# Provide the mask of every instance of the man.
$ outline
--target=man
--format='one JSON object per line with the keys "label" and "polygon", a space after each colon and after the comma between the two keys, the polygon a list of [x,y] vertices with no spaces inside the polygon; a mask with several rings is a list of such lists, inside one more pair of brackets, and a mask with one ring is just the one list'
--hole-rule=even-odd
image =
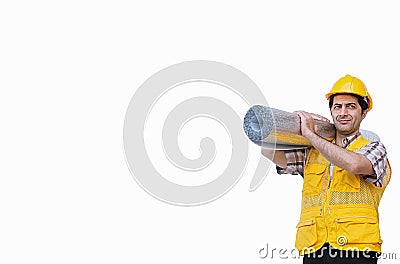
{"label": "man", "polygon": [[347,75],[338,80],[326,96],[329,101],[329,106],[333,122],[336,128],[336,137],[332,140],[327,140],[319,136],[315,131],[314,119],[330,121],[324,117],[302,111],[296,111],[300,119],[302,135],[310,141],[313,147],[303,150],[277,151],[262,149],[262,154],[273,161],[277,166],[278,173],[301,174],[304,178],[302,197],[302,205],[300,220],[297,226],[296,247],[304,257],[302,263],[377,263],[382,242],[379,229],[378,206],[383,193],[391,177],[391,171],[384,145],[380,141],[372,142],[365,139],[360,133],[360,124],[372,107],[372,99],[362,81],[355,77]]}

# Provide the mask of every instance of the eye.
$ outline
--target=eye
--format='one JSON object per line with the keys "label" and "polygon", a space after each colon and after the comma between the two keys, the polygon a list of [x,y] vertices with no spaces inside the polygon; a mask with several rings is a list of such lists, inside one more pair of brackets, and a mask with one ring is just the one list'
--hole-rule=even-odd
{"label": "eye", "polygon": [[353,104],[351,104],[347,106],[349,107],[347,108],[351,109],[355,109],[357,107]]}
{"label": "eye", "polygon": [[334,105],[333,109],[340,109],[342,107],[339,105]]}

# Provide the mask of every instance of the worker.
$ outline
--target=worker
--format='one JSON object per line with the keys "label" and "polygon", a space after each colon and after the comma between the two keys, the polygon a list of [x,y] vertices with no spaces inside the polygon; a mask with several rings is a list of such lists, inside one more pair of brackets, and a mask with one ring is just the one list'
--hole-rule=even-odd
{"label": "worker", "polygon": [[326,94],[332,119],[336,129],[336,137],[331,140],[324,139],[317,134],[314,119],[330,122],[327,118],[303,111],[296,111],[300,120],[301,134],[312,143],[312,147],[300,150],[271,150],[262,148],[262,154],[276,164],[278,174],[299,174],[304,178],[302,192],[301,215],[298,223],[295,246],[303,258],[303,263],[347,263],[358,264],[377,263],[381,250],[382,243],[379,226],[378,207],[383,193],[391,177],[391,171],[385,147],[381,141],[369,141],[360,134],[360,124],[372,108],[373,101],[361,79],[347,75],[338,80],[333,86],[330,92]]}

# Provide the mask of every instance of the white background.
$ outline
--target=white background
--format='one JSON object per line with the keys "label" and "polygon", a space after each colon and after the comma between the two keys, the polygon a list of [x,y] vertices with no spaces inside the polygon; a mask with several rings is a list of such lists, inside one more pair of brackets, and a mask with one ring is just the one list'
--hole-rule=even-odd
{"label": "white background", "polygon": [[[0,105],[1,119],[0,156],[0,263],[302,263],[299,259],[259,258],[258,251],[268,243],[269,247],[293,249],[300,202],[302,177],[289,175],[279,176],[272,170],[262,185],[254,192],[247,192],[255,168],[251,160],[238,185],[219,200],[199,207],[179,207],[166,204],[150,196],[138,186],[130,174],[123,153],[122,131],[125,112],[131,98],[139,86],[155,72],[175,63],[199,59],[223,62],[242,71],[258,84],[271,106],[288,111],[302,109],[329,116],[325,94],[337,79],[347,73],[355,75],[365,82],[374,100],[374,108],[361,126],[379,134],[387,148],[394,174],[380,206],[383,251],[400,253],[398,249],[398,170],[397,114],[399,95],[400,41],[397,34],[400,21],[396,1],[304,1],[142,1],[138,3],[127,1],[3,1],[0,6]],[[251,145],[249,157],[258,157],[259,149]],[[379,263],[396,263],[393,259]]]}

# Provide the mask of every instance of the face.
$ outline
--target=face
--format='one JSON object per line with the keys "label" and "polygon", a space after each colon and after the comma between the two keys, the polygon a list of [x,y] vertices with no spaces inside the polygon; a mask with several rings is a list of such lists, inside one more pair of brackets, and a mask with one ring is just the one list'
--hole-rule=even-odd
{"label": "face", "polygon": [[358,102],[357,98],[354,96],[345,94],[343,95],[336,95],[333,100],[333,104],[331,109],[331,113],[337,132],[341,134],[346,136],[350,136],[358,132],[360,127],[361,122],[365,117],[368,111],[362,111],[362,109]]}

